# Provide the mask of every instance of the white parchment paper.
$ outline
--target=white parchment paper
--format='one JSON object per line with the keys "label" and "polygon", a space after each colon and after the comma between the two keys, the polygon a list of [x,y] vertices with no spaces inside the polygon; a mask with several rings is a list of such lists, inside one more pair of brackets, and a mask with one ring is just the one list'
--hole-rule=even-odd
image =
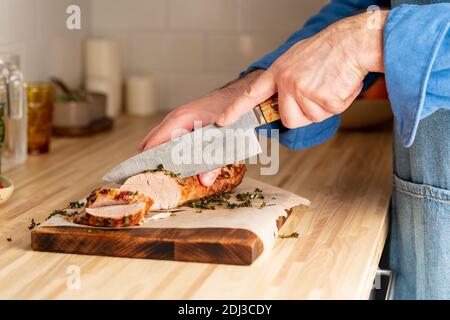
{"label": "white parchment paper", "polygon": [[[214,210],[208,210],[202,209],[199,214],[198,209],[186,207],[179,208],[176,210],[183,210],[172,214],[169,212],[164,213],[150,214],[141,225],[127,228],[187,228],[191,229],[198,228],[237,228],[249,230],[256,234],[262,240],[265,249],[273,248],[278,232],[276,222],[279,217],[288,215],[286,211],[299,205],[310,206],[310,201],[304,198],[279,188],[258,181],[250,178],[245,178],[239,187],[234,191],[232,195],[245,192],[254,192],[255,188],[259,188],[263,190],[264,200],[256,199],[252,201],[254,207],[250,208],[227,209],[218,207]],[[65,226],[89,228],[99,228],[81,225],[73,223],[63,216],[55,216],[41,224],[38,228],[52,226]],[[259,208],[263,201],[267,204],[266,207]]]}

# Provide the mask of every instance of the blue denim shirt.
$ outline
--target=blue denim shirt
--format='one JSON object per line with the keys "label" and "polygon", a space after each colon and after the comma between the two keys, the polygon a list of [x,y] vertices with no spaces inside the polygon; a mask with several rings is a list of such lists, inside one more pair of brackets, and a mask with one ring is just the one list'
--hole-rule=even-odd
{"label": "blue denim shirt", "polygon": [[[450,3],[437,3],[428,5],[420,6],[410,4],[402,5],[391,10],[385,27],[384,34],[385,73],[389,96],[397,123],[396,127],[404,145],[408,147],[412,145],[420,121],[441,108],[449,109],[450,103]],[[304,26],[287,39],[287,41],[274,51],[252,64],[241,76],[256,69],[267,69],[281,55],[297,42],[315,34],[333,22],[365,10],[371,5],[377,5],[383,7],[390,7],[390,1],[356,0],[333,0],[315,16],[308,20]],[[334,116],[324,121],[296,129],[285,129],[279,122],[268,125],[261,128],[280,128],[280,143],[292,149],[301,149],[322,143],[334,135],[339,126],[340,116]],[[369,74],[365,80],[365,87],[371,84],[377,75]]]}

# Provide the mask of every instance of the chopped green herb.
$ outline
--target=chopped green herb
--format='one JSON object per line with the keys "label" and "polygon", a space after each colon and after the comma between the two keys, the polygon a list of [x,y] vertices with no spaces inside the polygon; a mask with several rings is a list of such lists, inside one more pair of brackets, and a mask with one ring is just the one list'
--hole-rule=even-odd
{"label": "chopped green herb", "polygon": [[131,197],[136,196],[138,195],[138,191],[133,192],[131,191],[126,191],[127,195]]}
{"label": "chopped green herb", "polygon": [[98,219],[97,219],[94,224],[96,226],[101,227],[102,225],[102,221]]}
{"label": "chopped green herb", "polygon": [[267,206],[266,202],[263,201],[259,208],[260,209],[261,209]]}
{"label": "chopped green herb", "polygon": [[172,212],[170,215],[170,217],[175,217],[176,215],[176,214]]}
{"label": "chopped green herb", "polygon": [[215,206],[211,205],[205,197],[204,199],[196,200],[189,203],[189,206],[193,208],[197,208],[211,210],[215,210]]}
{"label": "chopped green herb", "polygon": [[170,176],[172,177],[176,177],[180,176],[180,173],[174,173],[170,171],[166,171],[165,174]]}
{"label": "chopped green herb", "polygon": [[227,204],[227,208],[232,209],[240,208],[245,207],[252,207],[252,204],[250,199],[249,199],[239,203],[229,203]]}
{"label": "chopped green herb", "polygon": [[224,204],[226,204],[231,197],[231,195],[227,193],[220,193],[222,194],[212,195],[202,199],[208,200],[207,201],[210,203],[214,203],[219,205]]}
{"label": "chopped green herb", "polygon": [[86,203],[82,203],[78,201],[74,202],[70,202],[69,204],[69,208],[72,209],[76,209],[83,208],[85,204]]}
{"label": "chopped green herb", "polygon": [[227,193],[222,193],[220,194],[208,196],[198,200],[193,201],[187,205],[193,208],[196,208],[210,210],[215,210],[215,205],[228,205],[229,203],[228,201],[231,197],[231,195]]}
{"label": "chopped green herb", "polygon": [[245,193],[237,194],[236,197],[239,201],[250,201],[254,199],[264,199],[264,195],[260,193],[253,193],[247,192]]}
{"label": "chopped green herb", "polygon": [[[235,198],[239,201],[236,203],[230,202],[231,196],[229,193],[223,193],[216,195],[208,196],[201,199],[190,202],[188,205],[189,207],[209,210],[215,210],[216,206],[224,206],[229,209],[235,209],[245,207],[252,207],[252,200],[257,199],[265,199],[261,189],[256,188],[254,193],[249,192],[237,194]],[[266,206],[264,203],[262,206]]]}
{"label": "chopped green herb", "polygon": [[29,230],[32,230],[36,227],[40,225],[40,223],[36,223],[33,217],[30,224],[28,227]]}
{"label": "chopped green herb", "polygon": [[161,164],[159,164],[156,169],[152,170],[151,171],[151,172],[155,172],[164,171],[164,166]]}
{"label": "chopped green herb", "polygon": [[202,213],[202,210],[197,210],[196,213]]}
{"label": "chopped green herb", "polygon": [[298,232],[294,232],[288,235],[279,235],[278,237],[282,239],[295,238],[299,238],[299,234]]}

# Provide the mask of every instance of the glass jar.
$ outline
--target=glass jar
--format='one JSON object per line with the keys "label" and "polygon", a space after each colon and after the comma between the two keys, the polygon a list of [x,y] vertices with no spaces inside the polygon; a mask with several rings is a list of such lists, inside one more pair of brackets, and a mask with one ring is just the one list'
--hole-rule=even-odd
{"label": "glass jar", "polygon": [[37,154],[49,152],[52,124],[53,98],[53,88],[50,83],[40,82],[35,83],[28,83],[26,86],[27,90],[28,132],[28,154]]}
{"label": "glass jar", "polygon": [[22,74],[19,69],[20,65],[18,55],[4,53],[0,53],[0,132],[0,140],[4,140],[0,147],[0,157],[3,165],[7,168],[25,162],[27,155],[27,119],[25,109],[25,98],[23,78]]}

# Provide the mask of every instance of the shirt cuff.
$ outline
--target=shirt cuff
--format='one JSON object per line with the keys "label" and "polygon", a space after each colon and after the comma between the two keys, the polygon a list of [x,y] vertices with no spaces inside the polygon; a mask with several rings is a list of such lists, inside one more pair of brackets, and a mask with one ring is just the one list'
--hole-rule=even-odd
{"label": "shirt cuff", "polygon": [[428,111],[424,115],[424,105],[429,103],[427,99],[427,90],[434,65],[437,59],[439,51],[445,41],[449,41],[450,19],[450,4],[434,4],[421,6],[415,5],[403,5],[390,11],[384,31],[384,48],[386,81],[390,100],[396,121],[396,125],[402,142],[407,148],[413,144],[420,120],[431,113],[433,106],[425,105]]}
{"label": "shirt cuff", "polygon": [[273,137],[273,133],[270,129],[278,129],[279,133],[278,137],[281,144],[292,150],[299,150],[312,147],[323,143],[334,136],[339,127],[340,121],[340,116],[333,116],[319,123],[313,123],[307,126],[295,129],[288,129],[281,125],[281,121],[274,122],[257,128],[256,131],[261,134],[265,134],[269,137]]}

